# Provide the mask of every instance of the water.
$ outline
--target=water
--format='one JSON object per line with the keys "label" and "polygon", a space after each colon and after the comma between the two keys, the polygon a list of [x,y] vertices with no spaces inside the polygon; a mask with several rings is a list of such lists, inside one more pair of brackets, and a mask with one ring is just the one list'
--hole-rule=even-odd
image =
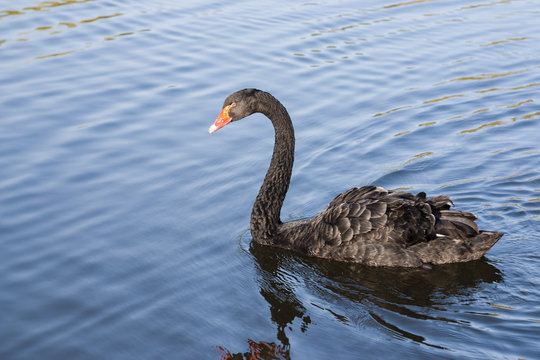
{"label": "water", "polygon": [[[495,359],[540,359],[540,258],[538,244],[540,233],[540,40],[539,3],[534,1],[451,1],[217,2],[60,0],[39,3],[37,1],[0,2],[0,359],[192,359],[245,358],[258,352],[259,358],[322,359],[392,358]],[[482,261],[435,267],[432,271],[366,268],[301,257],[287,252],[253,246],[248,230],[251,207],[268,165],[273,140],[271,124],[260,115],[225,128],[210,136],[207,132],[228,94],[244,87],[256,87],[271,92],[287,106],[296,127],[297,151],[291,186],[281,216],[286,220],[315,215],[336,195],[352,186],[375,184],[389,188],[451,195],[457,207],[478,214],[480,227],[506,233]]]}

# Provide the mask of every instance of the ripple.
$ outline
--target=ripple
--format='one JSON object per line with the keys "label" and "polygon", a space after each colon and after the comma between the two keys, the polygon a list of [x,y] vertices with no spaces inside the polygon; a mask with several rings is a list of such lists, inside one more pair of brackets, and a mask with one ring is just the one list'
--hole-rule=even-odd
{"label": "ripple", "polygon": [[[4,310],[0,330],[7,345],[0,349],[0,358],[172,358],[177,354],[194,359],[216,357],[216,345],[238,358],[253,350],[272,349],[290,357],[356,359],[359,347],[367,357],[394,358],[398,352],[407,358],[539,358],[535,337],[538,332],[538,222],[540,218],[539,123],[538,11],[525,1],[394,1],[291,3],[136,1],[25,1],[3,6],[0,12],[0,76],[2,119],[0,126],[0,301]],[[450,195],[458,208],[477,214],[480,227],[504,232],[504,236],[481,261],[421,271],[378,269],[321,261],[251,243],[248,218],[272,150],[272,127],[260,114],[209,137],[206,130],[230,92],[243,87],[260,87],[276,95],[286,106],[295,124],[297,153],[291,185],[282,212],[282,219],[306,218],[320,211],[335,195],[351,187],[374,183],[394,189]]]}
{"label": "ripple", "polygon": [[533,39],[535,38],[524,36],[526,37],[512,38],[505,39],[503,40],[493,41],[487,44],[482,45],[480,45],[485,47],[503,44],[511,42],[528,40]]}
{"label": "ripple", "polygon": [[481,74],[465,76],[448,80],[440,83],[435,84],[434,86],[438,86],[447,84],[452,82],[465,81],[478,81],[489,80],[515,75],[533,71],[532,69],[525,69],[521,70],[513,71],[503,73]]}

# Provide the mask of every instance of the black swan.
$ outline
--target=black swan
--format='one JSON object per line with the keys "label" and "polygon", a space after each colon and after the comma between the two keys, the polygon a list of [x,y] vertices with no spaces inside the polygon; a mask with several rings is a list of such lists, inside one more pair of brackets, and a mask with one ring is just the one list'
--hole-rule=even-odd
{"label": "black swan", "polygon": [[445,194],[428,199],[423,191],[416,195],[372,186],[353,188],[335,197],[325,209],[313,218],[283,223],[280,219],[280,212],[290,181],[293,163],[295,140],[293,126],[289,115],[284,106],[269,93],[255,89],[244,89],[229,95],[224,102],[223,108],[215,122],[208,130],[212,133],[229,123],[259,112],[270,118],[275,130],[275,143],[270,165],[253,207],[250,224],[253,240],[258,243],[293,250],[306,255],[374,266],[429,267],[433,264],[464,262],[479,259],[502,237],[503,233],[479,230],[475,222],[476,216],[469,212],[449,210],[453,203]]}

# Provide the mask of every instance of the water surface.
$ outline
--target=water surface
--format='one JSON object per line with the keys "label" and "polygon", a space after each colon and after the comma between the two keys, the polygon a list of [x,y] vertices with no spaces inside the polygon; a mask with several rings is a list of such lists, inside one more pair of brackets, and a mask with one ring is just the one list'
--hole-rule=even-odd
{"label": "water surface", "polygon": [[[45,1],[0,2],[0,344],[1,359],[193,359],[244,358],[325,359],[390,358],[497,359],[540,359],[540,256],[538,244],[540,236],[540,40],[540,8],[536,1],[447,1],[219,2],[65,0]],[[208,135],[207,130],[230,92],[252,86],[271,92],[287,107],[295,125],[297,144],[291,187],[281,213],[284,221],[315,215],[340,191],[366,184],[452,196],[457,207],[478,214],[480,228],[505,232],[504,236],[481,261],[436,267],[431,271],[369,268],[313,259],[252,244],[248,229],[251,207],[267,168],[273,144],[272,126],[261,114]]]}

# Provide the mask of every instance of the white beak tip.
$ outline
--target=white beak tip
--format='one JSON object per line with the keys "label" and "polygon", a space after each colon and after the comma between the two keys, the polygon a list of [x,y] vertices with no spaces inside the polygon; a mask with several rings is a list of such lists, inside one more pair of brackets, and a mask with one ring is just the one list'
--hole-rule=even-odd
{"label": "white beak tip", "polygon": [[218,129],[213,123],[208,130],[208,131],[210,134],[214,132]]}

